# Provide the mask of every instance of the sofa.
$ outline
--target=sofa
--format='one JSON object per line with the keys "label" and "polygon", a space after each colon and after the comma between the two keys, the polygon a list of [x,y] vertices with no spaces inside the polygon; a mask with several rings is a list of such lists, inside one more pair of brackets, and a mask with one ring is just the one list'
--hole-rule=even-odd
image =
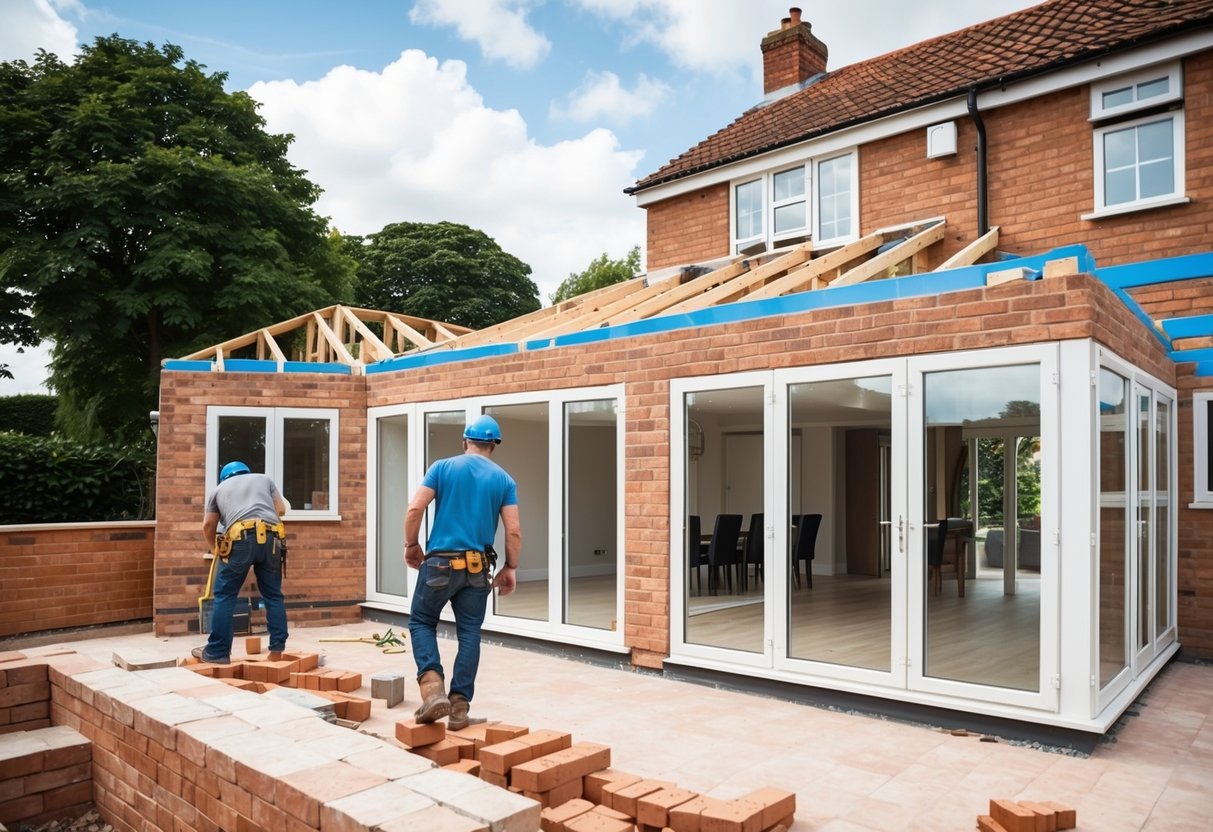
{"label": "sofa", "polygon": [[[1018,568],[1040,571],[1040,533],[1039,529],[1021,528],[1019,532]],[[985,555],[986,563],[991,567],[1002,568],[1005,542],[1003,529],[997,528],[988,530],[985,541]]]}

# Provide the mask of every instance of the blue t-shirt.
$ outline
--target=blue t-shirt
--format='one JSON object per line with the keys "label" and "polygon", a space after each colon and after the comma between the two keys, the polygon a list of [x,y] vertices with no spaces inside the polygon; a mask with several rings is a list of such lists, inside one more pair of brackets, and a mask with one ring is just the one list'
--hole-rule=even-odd
{"label": "blue t-shirt", "polygon": [[517,504],[515,481],[496,463],[483,455],[466,453],[437,461],[427,472],[422,484],[436,492],[434,519],[427,541],[428,552],[475,550],[482,551],[494,541],[499,516],[503,507]]}

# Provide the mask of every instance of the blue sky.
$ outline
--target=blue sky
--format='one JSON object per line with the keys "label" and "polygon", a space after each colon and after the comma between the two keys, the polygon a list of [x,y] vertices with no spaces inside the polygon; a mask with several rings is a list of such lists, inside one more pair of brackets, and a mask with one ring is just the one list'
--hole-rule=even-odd
{"label": "blue sky", "polygon": [[[30,59],[42,47],[69,61],[80,44],[111,33],[136,40],[175,44],[213,72],[227,72],[229,90],[246,90],[261,103],[268,130],[297,136],[288,156],[325,191],[315,209],[344,233],[372,233],[390,222],[451,220],[482,229],[531,267],[543,302],[569,273],[581,270],[603,252],[617,258],[644,241],[644,214],[622,190],[736,118],[762,98],[760,39],[789,13],[783,0],[327,0],[0,0],[0,60]],[[829,68],[839,67],[1031,5],[1027,0],[851,0],[803,3],[804,18],[830,50]],[[17,356],[0,346],[0,363],[9,363],[18,379],[0,382],[0,396],[37,388],[43,379],[44,349]]]}

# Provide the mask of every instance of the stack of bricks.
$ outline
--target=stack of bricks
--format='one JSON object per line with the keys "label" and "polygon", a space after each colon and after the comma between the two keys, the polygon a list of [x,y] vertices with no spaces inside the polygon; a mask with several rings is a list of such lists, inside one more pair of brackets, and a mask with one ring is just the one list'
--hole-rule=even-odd
{"label": "stack of bricks", "polygon": [[501,724],[471,726],[449,733],[443,723],[420,724],[409,719],[396,724],[396,738],[413,752],[429,758],[445,768],[478,774],[483,780],[537,801],[543,807],[541,821],[542,832],[771,832],[787,829],[794,820],[795,794],[774,788],[763,788],[731,801],[713,798],[680,788],[675,784],[610,769],[610,747],[590,742],[573,742],[569,733]]}
{"label": "stack of bricks", "polygon": [[319,654],[304,652],[283,652],[280,659],[273,660],[259,656],[259,639],[251,638],[246,641],[247,656],[225,665],[210,663],[191,658],[186,660],[183,666],[204,676],[217,679],[239,688],[262,694],[276,685],[307,690],[334,703],[337,718],[354,722],[363,722],[371,716],[371,700],[352,694],[363,686],[361,673],[335,669],[319,668]]}
{"label": "stack of bricks", "polygon": [[67,725],[9,732],[0,737],[0,822],[37,824],[84,812],[91,807],[93,786],[91,769],[92,753],[91,741]]}
{"label": "stack of bricks", "polygon": [[991,799],[989,806],[989,814],[977,816],[977,828],[983,832],[1052,832],[1076,828],[1076,810],[1063,804],[1052,802],[1021,801],[1015,802],[1003,799]]}
{"label": "stack of bricks", "polygon": [[0,734],[12,732],[32,730],[50,726],[50,687],[45,663],[29,662],[21,652],[0,653]]}

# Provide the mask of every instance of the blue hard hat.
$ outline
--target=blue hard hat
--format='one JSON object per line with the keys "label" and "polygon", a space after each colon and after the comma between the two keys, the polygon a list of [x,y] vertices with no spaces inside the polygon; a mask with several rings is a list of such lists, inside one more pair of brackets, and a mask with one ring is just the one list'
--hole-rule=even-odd
{"label": "blue hard hat", "polygon": [[499,445],[502,440],[499,426],[495,419],[486,415],[482,415],[466,426],[463,437],[469,440],[483,442],[492,442]]}
{"label": "blue hard hat", "polygon": [[219,475],[219,482],[223,482],[234,475],[249,473],[250,469],[245,463],[238,461],[232,461],[223,466]]}

